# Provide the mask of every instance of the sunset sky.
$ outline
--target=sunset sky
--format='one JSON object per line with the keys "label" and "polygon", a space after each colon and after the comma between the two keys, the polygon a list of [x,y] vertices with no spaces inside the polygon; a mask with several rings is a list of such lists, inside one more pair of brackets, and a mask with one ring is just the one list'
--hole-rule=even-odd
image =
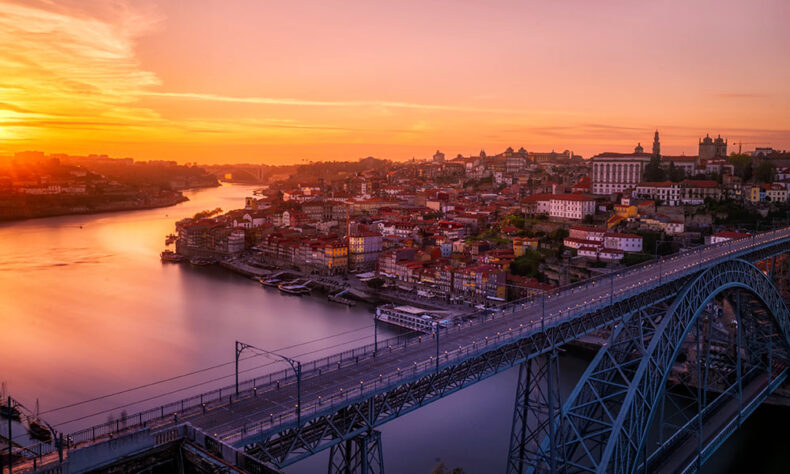
{"label": "sunset sky", "polygon": [[662,152],[696,154],[697,138],[707,132],[745,143],[744,150],[764,145],[790,149],[790,0],[525,1],[494,0],[444,1],[218,1],[0,0],[0,155],[26,150],[79,154],[100,153],[144,159],[174,159],[180,162],[259,162],[277,164],[326,159],[356,159],[367,155],[395,159],[425,158],[438,148],[449,156],[523,146],[531,151],[571,150],[586,157],[602,151],[630,151],[639,140],[648,148],[655,128],[662,132]]}

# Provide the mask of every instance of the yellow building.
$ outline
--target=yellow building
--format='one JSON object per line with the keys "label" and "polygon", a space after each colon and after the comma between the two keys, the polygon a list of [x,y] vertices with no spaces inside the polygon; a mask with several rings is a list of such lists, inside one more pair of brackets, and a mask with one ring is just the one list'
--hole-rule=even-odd
{"label": "yellow building", "polygon": [[527,249],[536,250],[538,249],[538,239],[534,238],[518,237],[513,239],[513,251],[515,257],[519,257],[525,255]]}
{"label": "yellow building", "polygon": [[747,196],[749,201],[753,203],[759,203],[760,201],[760,195],[761,187],[757,185],[756,185],[748,187],[747,190]]}
{"label": "yellow building", "polygon": [[616,216],[624,218],[629,218],[636,217],[638,213],[637,211],[637,207],[633,205],[627,205],[615,204],[614,207],[614,212]]}

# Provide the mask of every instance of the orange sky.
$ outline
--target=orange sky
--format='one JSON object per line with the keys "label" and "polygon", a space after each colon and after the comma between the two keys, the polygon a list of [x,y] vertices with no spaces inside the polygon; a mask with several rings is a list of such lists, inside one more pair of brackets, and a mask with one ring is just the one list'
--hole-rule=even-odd
{"label": "orange sky", "polygon": [[708,132],[748,143],[745,150],[761,144],[790,149],[790,1],[701,1],[673,0],[642,2],[609,0],[519,1],[501,0],[372,2],[368,1],[185,1],[0,0],[0,155],[30,149],[77,154],[100,153],[146,159],[210,162],[263,162],[273,164],[324,159],[353,159],[370,155],[393,159],[424,158],[440,147],[447,155],[502,151],[508,145],[535,151],[570,149],[586,157],[601,151],[628,151],[639,141],[648,148],[655,127],[662,132],[662,152],[696,154],[696,138]]}

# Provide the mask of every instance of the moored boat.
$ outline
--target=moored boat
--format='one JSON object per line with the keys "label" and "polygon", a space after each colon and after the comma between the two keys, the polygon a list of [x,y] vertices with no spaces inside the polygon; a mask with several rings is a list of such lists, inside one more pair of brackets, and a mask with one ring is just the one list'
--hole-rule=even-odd
{"label": "moored boat", "polygon": [[272,287],[278,287],[282,282],[282,280],[278,278],[270,278],[268,279],[260,278],[259,281],[263,286]]}
{"label": "moored boat", "polygon": [[204,257],[194,257],[189,260],[191,264],[196,265],[203,266],[210,265],[215,263],[217,262],[213,259]]}
{"label": "moored boat", "polygon": [[52,440],[52,433],[50,429],[43,423],[37,419],[29,419],[28,422],[28,427],[27,427],[30,437],[36,440],[46,442]]}
{"label": "moored boat", "polygon": [[4,400],[0,402],[0,417],[7,419],[9,418],[16,421],[21,421],[21,414],[19,410],[14,406],[8,406],[7,402]]}
{"label": "moored boat", "polygon": [[278,284],[278,289],[282,292],[295,295],[302,295],[310,293],[310,288],[304,285],[294,284]]}
{"label": "moored boat", "polygon": [[166,250],[160,253],[160,257],[162,262],[168,262],[177,263],[182,262],[187,260],[187,257],[177,253],[170,250]]}
{"label": "moored boat", "polygon": [[28,424],[27,429],[30,437],[39,441],[47,442],[52,439],[52,432],[50,428],[39,419],[39,402],[36,398],[36,406],[34,415],[27,418]]}
{"label": "moored boat", "polygon": [[6,382],[2,382],[2,385],[0,385],[0,417],[6,419],[11,419],[17,421],[21,421],[21,414],[17,407],[14,404],[10,397],[6,395]]}

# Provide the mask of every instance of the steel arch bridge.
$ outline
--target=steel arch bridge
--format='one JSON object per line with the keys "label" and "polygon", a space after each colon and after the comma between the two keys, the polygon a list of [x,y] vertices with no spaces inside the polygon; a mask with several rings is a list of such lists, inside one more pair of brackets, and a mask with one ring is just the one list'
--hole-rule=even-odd
{"label": "steel arch bridge", "polygon": [[[556,355],[549,355],[526,363],[521,369],[508,468],[508,472],[620,472],[649,471],[682,472],[696,470],[764,399],[785,381],[790,343],[790,314],[770,278],[748,261],[736,259],[722,262],[701,273],[685,285],[671,303],[663,302],[634,311],[614,327],[609,342],[600,349],[566,402],[561,407],[557,379]],[[675,396],[667,389],[674,363],[689,338],[696,344],[697,375],[691,391],[696,397],[693,414],[680,425],[662,423],[668,397]],[[711,355],[713,324],[709,318],[701,325],[701,317],[720,294],[733,297],[735,309],[735,348],[728,363],[717,362]],[[647,443],[650,436],[658,440],[654,443]],[[685,450],[678,449],[685,440]]]}
{"label": "steel arch bridge", "polygon": [[[769,260],[772,275],[778,257],[790,252],[789,228],[697,249],[510,304],[500,312],[479,314],[463,325],[416,337],[392,339],[306,363],[291,360],[292,368],[128,416],[124,424],[105,423],[66,436],[65,451],[84,448],[134,430],[148,430],[158,439],[170,439],[188,423],[187,438],[242,469],[260,473],[281,469],[320,451],[330,449],[329,472],[379,472],[383,471],[380,425],[498,373],[519,365],[519,377],[507,465],[507,472],[630,472],[636,470],[670,472],[696,469],[752,411],[785,380],[788,349],[788,313],[770,279],[752,264]],[[595,357],[574,390],[563,401],[558,382],[558,351],[563,345],[604,329],[611,332],[607,343]],[[689,353],[694,358],[678,362]],[[687,369],[672,372],[680,364]]]}

